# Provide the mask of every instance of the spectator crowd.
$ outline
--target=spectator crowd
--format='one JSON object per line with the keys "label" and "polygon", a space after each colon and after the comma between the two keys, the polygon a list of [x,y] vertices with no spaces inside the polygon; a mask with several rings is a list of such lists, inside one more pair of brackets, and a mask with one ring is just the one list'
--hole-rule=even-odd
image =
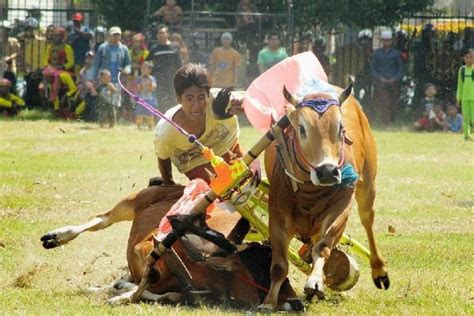
{"label": "spectator crowd", "polygon": [[[173,76],[182,64],[203,61],[192,48],[188,48],[180,32],[182,10],[174,0],[168,0],[153,16],[160,19],[154,38],[147,38],[144,34],[121,30],[120,26],[88,28],[81,13],[75,13],[66,27],[51,25],[42,31],[37,20],[29,16],[23,23],[24,28],[18,33],[6,20],[2,23],[4,66],[3,78],[0,82],[0,110],[6,115],[13,115],[24,107],[52,108],[59,117],[70,118],[80,117],[87,121],[97,121],[103,127],[113,127],[118,118],[135,122],[138,128],[146,127],[151,130],[155,124],[152,114],[135,103],[120,87],[119,80],[148,103],[163,112],[177,104],[173,88]],[[414,128],[420,131],[439,131],[464,132],[465,139],[471,139],[470,131],[474,118],[473,66],[474,62],[474,30],[466,26],[462,39],[457,41],[455,35],[448,33],[439,43],[434,26],[428,23],[423,28],[418,40],[401,30],[394,34],[388,30],[380,31],[381,48],[373,49],[373,34],[369,29],[358,32],[357,41],[338,47],[329,58],[326,38],[309,32],[302,33],[294,42],[290,54],[311,51],[317,56],[333,84],[344,86],[349,78],[354,81],[354,92],[371,120],[387,126],[400,120],[401,115],[409,107],[413,117],[417,116]],[[247,66],[246,73],[255,76],[289,56],[281,41],[281,34],[274,32],[267,34],[264,43],[256,43],[256,26],[253,14],[258,8],[249,0],[241,0],[236,9],[237,15],[235,33],[223,32],[220,37],[220,43],[214,48],[207,62],[214,88],[245,87],[241,69]],[[24,78],[26,86],[22,94],[17,91],[17,75]],[[248,49],[244,55],[235,44],[236,40]]]}

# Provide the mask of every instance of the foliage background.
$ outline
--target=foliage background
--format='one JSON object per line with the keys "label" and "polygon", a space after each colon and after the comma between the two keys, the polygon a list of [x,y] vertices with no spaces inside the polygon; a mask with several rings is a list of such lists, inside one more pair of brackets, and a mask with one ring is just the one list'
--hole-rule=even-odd
{"label": "foliage background", "polygon": [[[294,23],[297,29],[304,30],[317,26],[324,30],[328,30],[342,26],[347,26],[363,28],[370,28],[381,25],[390,26],[400,21],[404,17],[422,11],[433,4],[434,0],[359,0],[355,1],[347,0],[293,0]],[[119,25],[125,29],[138,30],[142,28],[146,12],[147,0],[92,0],[98,11],[102,15],[109,26]],[[238,1],[217,1],[195,0],[195,10],[222,11],[234,11]],[[260,12],[277,13],[288,13],[288,2],[284,0],[261,0],[256,2]],[[165,1],[150,1],[150,13],[156,11]],[[191,10],[191,0],[177,0],[178,4],[185,10]]]}

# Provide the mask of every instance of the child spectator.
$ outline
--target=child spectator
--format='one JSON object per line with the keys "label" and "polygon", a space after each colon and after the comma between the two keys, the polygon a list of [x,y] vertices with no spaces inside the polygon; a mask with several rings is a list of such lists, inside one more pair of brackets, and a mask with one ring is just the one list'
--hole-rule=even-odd
{"label": "child spectator", "polygon": [[15,95],[10,92],[11,84],[10,80],[4,79],[0,79],[0,110],[5,116],[9,116],[17,114],[19,108],[25,105],[25,103],[22,99]]}
{"label": "child spectator", "polygon": [[96,89],[89,81],[87,86],[91,91],[91,95],[98,95],[97,106],[98,117],[99,123],[101,128],[105,127],[108,122],[109,128],[113,128],[115,124],[116,120],[115,104],[116,102],[117,90],[115,86],[111,81],[111,75],[110,70],[104,69],[100,71],[99,84]]}
{"label": "child spectator", "polygon": [[189,63],[190,59],[189,58],[189,52],[186,44],[183,39],[181,34],[176,32],[171,35],[170,39],[173,44],[179,47],[179,49],[181,60],[183,64],[188,63]]}
{"label": "child spectator", "polygon": [[221,39],[222,47],[218,47],[214,49],[211,55],[209,63],[209,69],[211,74],[214,87],[224,88],[235,87],[238,85],[238,79],[239,67],[241,58],[239,53],[233,48],[231,46],[233,38],[230,32],[226,32],[222,34]]}
{"label": "child spectator", "polygon": [[77,80],[77,84],[79,92],[79,98],[78,105],[75,111],[76,115],[80,114],[84,111],[83,117],[85,121],[91,122],[92,121],[96,121],[97,117],[96,102],[97,97],[91,95],[91,89],[88,87],[87,82],[88,81],[87,72],[91,66],[93,62],[95,56],[94,51],[90,51],[86,53],[86,54],[83,66],[79,73]]}
{"label": "child spectator", "polygon": [[435,84],[429,83],[425,85],[424,93],[425,97],[420,101],[421,113],[421,118],[417,120],[414,124],[414,129],[420,131],[426,131],[430,129],[430,113],[432,112],[434,105],[440,104],[440,101],[436,97],[437,93],[437,89]]}
{"label": "child spectator", "polygon": [[456,99],[457,103],[461,105],[463,120],[463,124],[464,136],[465,140],[473,141],[470,134],[471,132],[471,124],[474,124],[474,49],[465,49],[463,52],[463,57],[465,65],[460,68],[458,72],[458,77]]}
{"label": "child spectator", "polygon": [[[153,65],[151,61],[147,61],[142,64],[141,69],[141,75],[136,79],[138,94],[145,102],[157,109],[157,100],[155,96],[155,91],[157,86],[155,78],[151,74],[153,69]],[[135,112],[135,123],[139,130],[145,121],[149,130],[151,130],[154,128],[155,122],[154,118],[151,113],[140,105],[136,105]]]}
{"label": "child spectator", "polygon": [[454,104],[450,104],[447,108],[447,115],[445,127],[445,131],[457,133],[462,132],[463,119],[461,114],[458,113],[458,109]]}
{"label": "child spectator", "polygon": [[446,114],[443,110],[441,104],[435,104],[430,112],[429,117],[430,124],[429,129],[429,131],[444,130],[446,125]]}

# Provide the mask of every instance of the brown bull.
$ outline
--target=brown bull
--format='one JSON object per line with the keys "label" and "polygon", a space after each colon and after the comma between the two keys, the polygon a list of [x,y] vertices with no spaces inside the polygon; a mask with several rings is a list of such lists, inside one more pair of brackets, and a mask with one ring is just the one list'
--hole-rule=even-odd
{"label": "brown bull", "polygon": [[[279,148],[288,147],[289,164],[282,159],[277,159],[275,146],[270,147],[265,154],[265,166],[270,183],[269,204],[270,217],[269,221],[270,239],[273,255],[271,267],[271,286],[262,308],[276,310],[279,290],[288,273],[288,248],[291,238],[296,235],[301,236],[304,241],[312,244],[311,256],[313,267],[305,285],[305,291],[309,300],[315,295],[323,298],[323,267],[332,250],[342,236],[349,215],[354,192],[361,221],[367,233],[371,254],[370,261],[374,283],[378,287],[388,289],[389,281],[385,260],[377,249],[373,231],[374,216],[375,180],[377,164],[376,145],[366,117],[357,101],[350,95],[351,86],[341,93],[338,100],[327,94],[318,93],[305,96],[302,100],[297,100],[284,89],[285,98],[297,108],[287,114],[292,125],[283,134],[284,145]],[[349,162],[353,168],[359,175],[359,179],[355,184],[349,183],[345,184],[341,170]]]}
{"label": "brown bull", "polygon": [[[150,287],[140,297],[146,300],[180,302],[190,293],[207,293],[206,297],[217,300],[227,298],[241,306],[256,306],[263,301],[270,283],[270,274],[271,250],[267,247],[253,245],[238,252],[220,257],[205,257],[221,251],[217,246],[198,237],[186,235],[183,239],[177,241],[172,248],[184,265],[168,260],[172,254],[168,253],[156,262],[154,275]],[[121,221],[133,221],[127,247],[127,259],[132,282],[122,281],[114,285],[116,289],[127,290],[123,294],[110,300],[111,303],[129,302],[142,278],[147,256],[153,248],[153,233],[166,213],[182,194],[183,186],[153,186],[131,195],[121,201],[109,211],[98,215],[82,225],[61,227],[46,234],[40,238],[45,248],[53,248],[71,241],[84,232],[101,230]],[[206,222],[209,227],[221,233],[238,244],[242,240],[249,228],[238,225],[241,216],[237,213],[232,214],[217,208]],[[294,299],[296,295],[287,280],[280,295],[279,308],[299,310],[303,308],[301,302]],[[193,255],[201,256],[201,260],[196,260]],[[180,264],[181,270],[175,267]]]}

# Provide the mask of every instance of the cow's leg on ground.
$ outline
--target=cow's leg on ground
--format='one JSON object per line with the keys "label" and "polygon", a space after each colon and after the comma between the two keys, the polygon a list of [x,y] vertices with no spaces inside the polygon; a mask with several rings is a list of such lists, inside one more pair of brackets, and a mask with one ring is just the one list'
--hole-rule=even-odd
{"label": "cow's leg on ground", "polygon": [[327,213],[328,214],[321,223],[321,228],[319,232],[319,236],[315,236],[317,241],[314,245],[312,251],[313,267],[305,285],[304,290],[307,296],[307,300],[310,301],[315,295],[320,299],[324,299],[324,277],[323,268],[330,255],[332,250],[340,239],[344,231],[350,211],[350,205],[340,211],[335,203],[335,208]]}
{"label": "cow's leg on ground", "polygon": [[278,304],[278,298],[281,286],[288,274],[288,251],[289,243],[293,234],[287,232],[287,226],[282,219],[276,219],[270,214],[269,226],[270,230],[270,242],[272,250],[272,258],[270,271],[271,283],[269,291],[263,303],[258,309],[276,311]]}
{"label": "cow's leg on ground", "polygon": [[382,289],[382,288],[389,289],[390,283],[385,259],[379,252],[375,240],[373,229],[374,219],[374,208],[373,208],[375,196],[375,187],[373,183],[363,181],[359,181],[356,190],[356,198],[358,206],[358,210],[361,222],[365,229],[367,234],[369,246],[371,251],[370,262],[373,280],[377,288]]}
{"label": "cow's leg on ground", "polygon": [[[181,302],[184,297],[183,293],[175,292],[169,292],[162,294],[156,294],[146,290],[141,294],[141,299],[154,302],[166,302],[177,303]],[[110,304],[115,304],[113,305],[129,303],[131,297],[135,292],[138,287],[135,283],[123,281],[120,284],[121,289],[125,289],[127,291],[109,299],[108,302]]]}
{"label": "cow's leg on ground", "polygon": [[115,223],[123,221],[130,221],[134,219],[135,200],[138,193],[134,193],[118,203],[114,208],[107,212],[97,215],[85,223],[78,225],[65,226],[47,233],[40,238],[43,243],[43,247],[49,249],[65,244],[74,239],[82,233],[86,231],[95,231],[104,229]]}

